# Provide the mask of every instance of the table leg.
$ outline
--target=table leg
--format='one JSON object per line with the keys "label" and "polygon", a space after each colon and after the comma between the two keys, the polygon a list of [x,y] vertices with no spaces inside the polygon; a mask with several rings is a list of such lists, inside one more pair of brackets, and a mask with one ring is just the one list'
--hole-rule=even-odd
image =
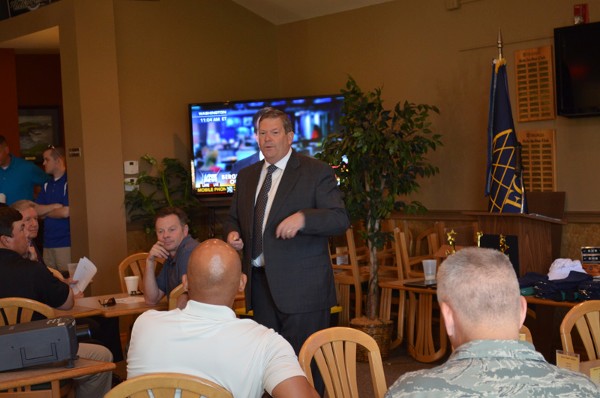
{"label": "table leg", "polygon": [[433,334],[432,320],[433,304],[433,295],[409,292],[411,303],[409,306],[409,328],[407,333],[408,339],[408,350],[410,355],[418,361],[423,362],[433,362],[441,358],[445,355],[447,347],[447,337],[443,323],[443,319],[440,318],[439,348],[436,349]]}
{"label": "table leg", "polygon": [[60,380],[55,380],[51,381],[51,388],[52,398],[60,398]]}
{"label": "table leg", "polygon": [[[399,293],[398,308],[397,331],[396,338],[391,343],[391,349],[398,347],[402,343],[404,336],[404,321],[405,315],[406,293],[400,289]],[[393,296],[393,289],[389,288],[381,288],[380,311],[380,316],[382,320],[391,320],[391,311]]]}

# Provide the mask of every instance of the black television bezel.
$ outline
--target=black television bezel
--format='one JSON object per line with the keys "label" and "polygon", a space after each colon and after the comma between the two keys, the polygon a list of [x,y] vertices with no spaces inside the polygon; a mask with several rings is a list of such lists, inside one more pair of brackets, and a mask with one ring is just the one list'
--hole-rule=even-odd
{"label": "black television bezel", "polygon": [[[189,130],[188,131],[190,146],[190,170],[191,174],[190,182],[192,193],[198,200],[206,199],[210,200],[231,198],[235,191],[230,193],[224,192],[197,192],[194,175],[196,171],[194,163],[196,158],[194,152],[194,143],[193,141],[194,135],[192,119],[192,107],[196,106],[200,106],[207,110],[217,110],[233,106],[237,103],[251,104],[256,103],[256,111],[266,106],[272,106],[276,108],[281,107],[271,104],[283,101],[304,100],[312,100],[320,98],[325,98],[329,97],[336,98],[343,104],[343,95],[339,93],[333,94],[323,94],[317,95],[295,96],[265,98],[241,100],[214,101],[204,102],[196,102],[187,104]],[[340,105],[340,113],[342,108]]]}
{"label": "black television bezel", "polygon": [[[569,44],[564,41],[573,42],[579,38],[585,37],[591,33],[597,38],[598,54],[595,58],[600,59],[600,22],[593,22],[595,23],[582,24],[556,28],[554,30],[554,58],[556,93],[556,105],[557,115],[569,118],[576,118],[600,116],[600,96],[598,96],[597,104],[589,105],[584,108],[578,109],[574,108],[573,101],[568,101],[567,95],[567,91],[571,91],[568,81],[568,63],[564,62],[567,55],[564,46]],[[591,57],[587,64],[593,64]],[[596,77],[600,80],[600,70]]]}

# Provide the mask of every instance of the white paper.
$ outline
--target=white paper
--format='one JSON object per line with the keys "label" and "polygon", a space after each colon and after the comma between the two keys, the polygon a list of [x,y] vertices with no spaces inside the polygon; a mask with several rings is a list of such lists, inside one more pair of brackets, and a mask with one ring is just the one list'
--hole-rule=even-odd
{"label": "white paper", "polygon": [[79,260],[77,267],[73,276],[73,280],[78,282],[74,284],[71,284],[74,294],[79,294],[77,293],[83,292],[90,282],[97,271],[97,267],[88,259],[84,257]]}

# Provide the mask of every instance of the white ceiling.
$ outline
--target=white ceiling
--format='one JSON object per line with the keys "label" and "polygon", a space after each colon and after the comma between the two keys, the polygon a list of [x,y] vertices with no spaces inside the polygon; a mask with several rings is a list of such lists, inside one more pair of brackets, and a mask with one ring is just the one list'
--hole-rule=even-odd
{"label": "white ceiling", "polygon": [[35,53],[58,53],[59,45],[59,27],[54,27],[10,40],[6,41],[0,43],[0,48],[13,48],[18,53],[26,53],[30,54]]}
{"label": "white ceiling", "polygon": [[276,25],[288,23],[341,12],[386,2],[394,0],[232,0],[235,2]]}
{"label": "white ceiling", "polygon": [[[276,25],[284,24],[364,7],[395,0],[231,0]],[[0,43],[0,48],[14,48],[19,53],[54,53],[59,51],[59,27],[55,27]]]}

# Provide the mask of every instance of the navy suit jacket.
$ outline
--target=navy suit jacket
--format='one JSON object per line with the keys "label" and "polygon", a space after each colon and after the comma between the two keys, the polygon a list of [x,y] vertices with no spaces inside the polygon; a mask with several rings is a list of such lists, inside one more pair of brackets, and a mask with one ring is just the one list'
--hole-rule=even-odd
{"label": "navy suit jacket", "polygon": [[260,157],[259,152],[256,152],[256,153],[250,156],[235,162],[232,166],[231,172],[234,173],[239,174],[240,170],[253,164],[260,161]]}
{"label": "navy suit jacket", "polygon": [[[266,222],[263,240],[263,250],[265,261],[265,270],[272,296],[277,307],[282,313],[301,313],[327,309],[336,304],[336,297],[328,243],[328,236],[343,234],[350,224],[332,168],[324,162],[298,154],[293,151],[282,176]],[[248,276],[248,282],[246,286],[246,302],[248,310],[252,308],[251,297],[251,258],[254,217],[254,204],[257,187],[264,160],[243,169],[238,173],[236,192],[233,197],[228,220],[225,224],[225,232],[238,231],[244,243],[243,256],[243,270]],[[305,217],[305,227],[292,239],[276,239],[275,232],[277,227],[284,219],[301,210]]]}

